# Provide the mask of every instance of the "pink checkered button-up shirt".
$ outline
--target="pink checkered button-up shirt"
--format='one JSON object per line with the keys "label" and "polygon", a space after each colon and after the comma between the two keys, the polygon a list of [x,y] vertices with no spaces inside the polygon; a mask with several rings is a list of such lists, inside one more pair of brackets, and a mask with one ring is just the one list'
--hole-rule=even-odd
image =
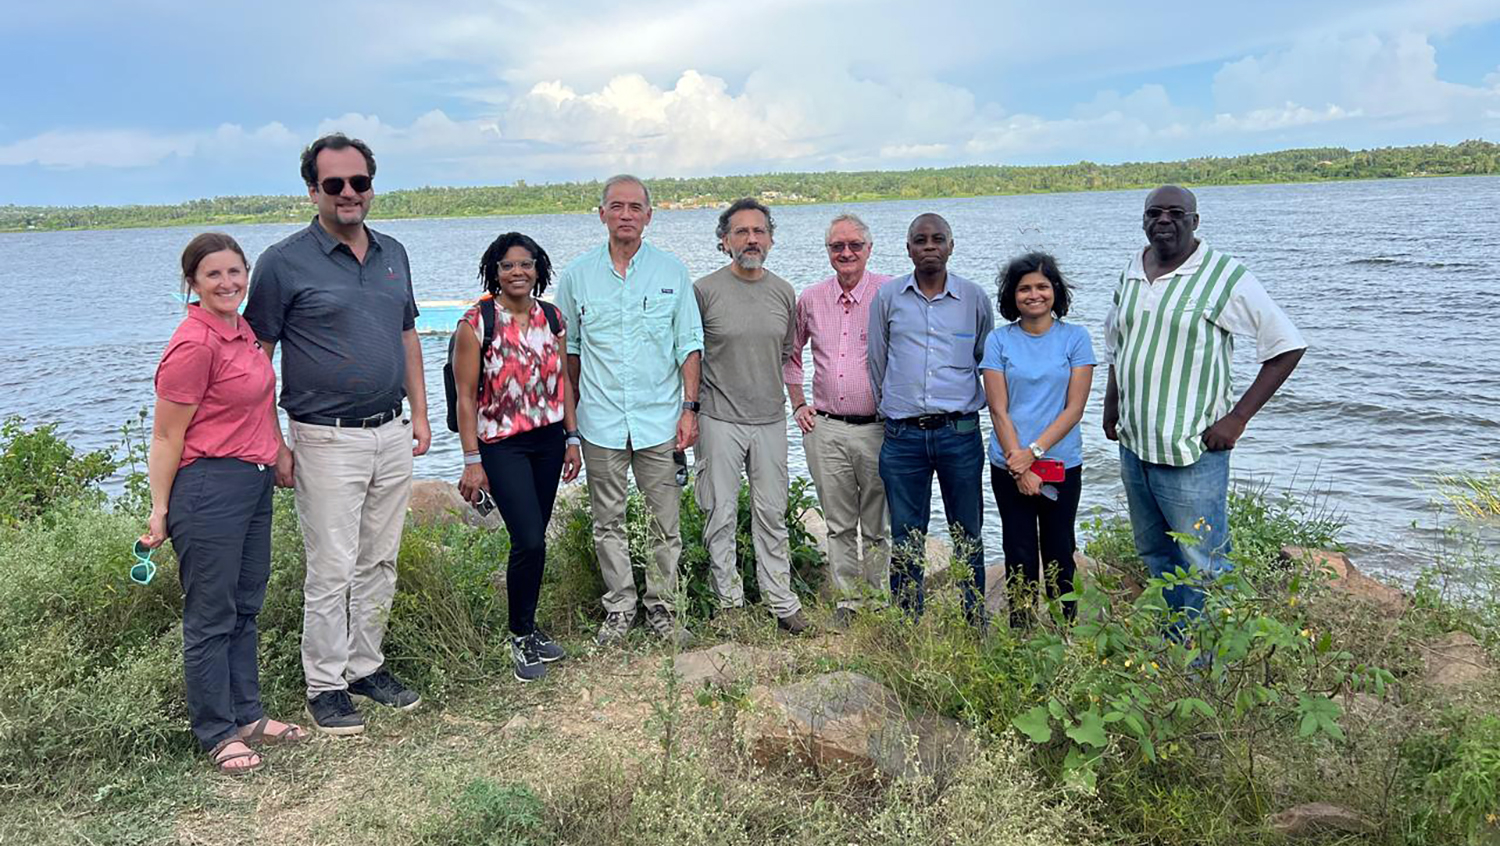
{"label": "pink checkered button-up shirt", "polygon": [[893,277],[867,271],[859,283],[846,294],[833,275],[803,291],[796,302],[795,348],[783,367],[783,378],[787,385],[802,385],[804,381],[803,348],[811,340],[814,371],[812,383],[812,404],[816,410],[845,415],[875,415],[876,403],[867,368],[867,335],[870,306],[881,286]]}

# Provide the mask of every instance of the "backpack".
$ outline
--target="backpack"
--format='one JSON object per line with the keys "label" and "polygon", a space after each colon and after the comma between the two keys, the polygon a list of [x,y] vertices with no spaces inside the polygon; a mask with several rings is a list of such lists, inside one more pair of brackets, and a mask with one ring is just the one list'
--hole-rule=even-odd
{"label": "backpack", "polygon": [[[453,362],[456,349],[456,330],[449,342],[447,356],[443,369],[444,390],[447,407],[446,424],[449,431],[458,432],[458,410],[456,381]],[[479,350],[481,366],[480,378],[483,378],[483,355],[493,341],[496,316],[496,308],[494,298],[486,297],[478,302],[483,330],[482,341]],[[554,336],[560,332],[560,317],[555,306],[538,298],[537,303],[542,308],[550,330]]]}

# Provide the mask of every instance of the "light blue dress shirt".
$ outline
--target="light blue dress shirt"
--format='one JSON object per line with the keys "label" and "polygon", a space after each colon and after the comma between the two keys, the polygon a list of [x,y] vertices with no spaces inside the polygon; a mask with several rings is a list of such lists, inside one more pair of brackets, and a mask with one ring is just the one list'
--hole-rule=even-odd
{"label": "light blue dress shirt", "polygon": [[931,300],[922,294],[912,274],[885,283],[871,307],[868,335],[868,367],[879,413],[886,418],[899,419],[937,413],[974,412],[987,404],[978,372],[986,338],[995,324],[989,296],[978,285],[950,272],[943,291]]}
{"label": "light blue dress shirt", "polygon": [[680,366],[692,352],[703,350],[703,334],[699,311],[686,268],[676,257],[644,242],[629,263],[623,278],[614,268],[606,243],[576,259],[560,274],[555,302],[568,325],[567,353],[580,356],[581,373],[576,415],[581,436],[592,444],[613,449],[654,447],[674,439],[684,397]]}

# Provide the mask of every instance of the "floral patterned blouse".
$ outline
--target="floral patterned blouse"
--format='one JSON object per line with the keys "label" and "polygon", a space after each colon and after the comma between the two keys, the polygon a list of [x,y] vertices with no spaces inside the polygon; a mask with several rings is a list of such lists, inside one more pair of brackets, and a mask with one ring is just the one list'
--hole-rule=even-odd
{"label": "floral patterned blouse", "polygon": [[[496,302],[494,336],[484,355],[478,395],[478,438],[485,442],[493,442],[562,421],[564,417],[563,391],[566,327],[559,313],[560,332],[553,336],[541,305],[534,300],[529,321],[516,320],[507,309]],[[460,321],[468,324],[482,343],[483,327],[479,308],[478,304],[467,311]]]}

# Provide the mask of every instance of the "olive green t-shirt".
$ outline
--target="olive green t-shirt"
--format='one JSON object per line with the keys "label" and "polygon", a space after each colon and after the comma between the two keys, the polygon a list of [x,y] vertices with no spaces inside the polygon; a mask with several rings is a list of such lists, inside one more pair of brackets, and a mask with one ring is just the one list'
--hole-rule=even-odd
{"label": "olive green t-shirt", "polygon": [[701,413],[721,421],[750,424],[766,424],[785,420],[785,399],[782,366],[794,347],[795,291],[788,282],[768,270],[758,281],[748,282],[736,277],[727,266],[695,281],[694,289],[702,319],[704,343],[700,397]]}

